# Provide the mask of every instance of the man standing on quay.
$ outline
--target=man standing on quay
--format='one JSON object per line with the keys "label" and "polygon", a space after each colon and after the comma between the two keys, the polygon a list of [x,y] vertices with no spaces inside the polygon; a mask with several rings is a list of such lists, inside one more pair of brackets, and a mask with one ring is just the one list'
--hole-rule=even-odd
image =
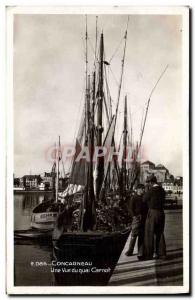
{"label": "man standing on quay", "polygon": [[145,188],[143,184],[138,184],[136,188],[136,193],[132,197],[130,201],[130,212],[132,216],[133,220],[132,221],[132,226],[131,237],[128,251],[126,252],[126,256],[130,256],[133,255],[134,247],[137,239],[138,237],[138,258],[139,260],[143,259],[143,249],[144,235],[144,231],[145,221],[147,213],[147,208],[144,202],[143,201],[143,196]]}
{"label": "man standing on quay", "polygon": [[151,176],[148,181],[152,185],[148,192],[144,195],[144,199],[148,206],[148,213],[145,225],[144,249],[144,256],[146,259],[159,258],[159,257],[164,258],[166,257],[166,247],[164,237],[165,214],[164,213],[165,191],[161,186],[157,184],[157,179],[155,176]]}

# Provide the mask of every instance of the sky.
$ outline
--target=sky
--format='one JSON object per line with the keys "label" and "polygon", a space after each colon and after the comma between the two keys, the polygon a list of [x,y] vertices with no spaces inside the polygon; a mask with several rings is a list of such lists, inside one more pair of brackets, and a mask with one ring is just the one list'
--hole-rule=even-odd
{"label": "sky", "polygon": [[[81,116],[84,98],[85,62],[84,40],[85,32],[85,15],[39,15],[19,14],[14,16],[14,139],[14,170],[15,176],[22,176],[26,174],[39,174],[51,170],[52,164],[48,156],[49,150],[54,144],[60,134],[62,145],[73,145]],[[129,20],[127,44],[123,83],[119,111],[119,121],[115,135],[120,136],[124,96],[127,95],[129,113],[132,117],[134,141],[139,140],[142,116],[150,93],[158,78],[165,67],[169,65],[168,69],[159,83],[151,99],[143,140],[142,159],[165,165],[174,176],[182,176],[182,36],[182,17],[178,15],[130,15]],[[116,104],[118,84],[121,70],[121,62],[124,43],[123,39],[127,21],[127,15],[98,15],[98,39],[103,29],[106,60],[109,61],[114,56],[110,63],[109,82],[114,109]],[[88,16],[89,51],[89,70],[93,71],[93,63],[95,39],[95,15]]]}

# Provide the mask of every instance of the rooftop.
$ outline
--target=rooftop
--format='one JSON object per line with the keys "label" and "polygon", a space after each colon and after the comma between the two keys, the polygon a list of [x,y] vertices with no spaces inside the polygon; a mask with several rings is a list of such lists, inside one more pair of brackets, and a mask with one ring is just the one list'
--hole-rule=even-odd
{"label": "rooftop", "polygon": [[160,164],[159,164],[154,168],[159,169],[166,169],[164,165]]}
{"label": "rooftop", "polygon": [[40,178],[40,175],[25,175],[21,178],[27,178],[31,180],[38,178]]}
{"label": "rooftop", "polygon": [[155,164],[148,160],[142,163],[142,165],[144,165],[148,164],[154,166],[155,166]]}

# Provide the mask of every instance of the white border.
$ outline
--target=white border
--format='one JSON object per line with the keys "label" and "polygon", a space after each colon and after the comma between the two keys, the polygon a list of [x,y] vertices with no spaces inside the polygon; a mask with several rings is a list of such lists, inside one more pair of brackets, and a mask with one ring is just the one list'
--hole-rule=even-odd
{"label": "white border", "polygon": [[[187,7],[147,7],[130,7],[126,6],[124,7],[94,6],[86,7],[82,6],[78,7],[62,6],[39,7],[31,6],[23,6],[19,7],[8,7],[7,12],[7,19],[6,26],[7,32],[6,55],[6,80],[7,118],[7,208],[8,206],[7,215],[7,275],[7,290],[8,294],[86,294],[172,294],[185,293],[189,292],[189,204],[189,128],[188,124],[189,118],[189,88],[189,59],[188,55],[189,51],[189,11]],[[114,287],[116,286],[96,287],[58,287],[54,286],[40,287],[14,287],[13,256],[13,178],[13,79],[13,15],[18,13],[27,14],[90,14],[177,14],[183,15],[183,34],[184,38],[183,43],[183,116],[183,163],[184,185],[183,217],[184,255],[184,286],[144,286],[138,287],[128,286]]]}
{"label": "white border", "polygon": [[191,200],[189,197],[189,150],[189,98],[189,54],[189,35],[188,31],[189,21],[189,15],[188,18],[183,18],[183,47],[182,51],[183,51],[182,59],[183,61],[182,65],[183,71],[183,75],[182,82],[183,84],[182,89],[183,107],[183,133],[182,131],[183,139],[183,252],[184,254],[183,259],[184,273],[183,282],[185,287],[189,281],[189,223],[189,201]]}

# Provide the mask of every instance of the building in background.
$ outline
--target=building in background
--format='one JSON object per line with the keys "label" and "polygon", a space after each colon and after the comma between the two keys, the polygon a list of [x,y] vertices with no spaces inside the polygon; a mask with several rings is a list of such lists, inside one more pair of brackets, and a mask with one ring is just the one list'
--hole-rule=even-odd
{"label": "building in background", "polygon": [[155,166],[154,174],[156,177],[158,182],[161,183],[162,183],[168,179],[169,179],[170,175],[168,169],[163,166],[162,164],[157,164],[159,165]]}
{"label": "building in background", "polygon": [[21,178],[20,179],[20,186],[25,188],[26,189],[38,189],[40,184],[42,181],[42,179],[40,175],[25,175]]}
{"label": "building in background", "polygon": [[149,176],[154,175],[156,176],[157,180],[159,183],[163,183],[164,181],[170,177],[170,175],[168,169],[163,166],[162,164],[158,164],[156,167],[155,164],[150,161],[146,161],[142,163],[140,167],[140,179],[141,183],[145,183],[147,180]]}
{"label": "building in background", "polygon": [[53,172],[44,172],[44,175],[40,178],[42,178],[42,186],[44,186],[44,189],[48,190],[52,190],[54,188],[53,184],[54,186],[55,182],[53,178]]}
{"label": "building in background", "polygon": [[146,161],[141,164],[140,169],[140,182],[145,184],[147,180],[151,175],[155,175],[157,179],[157,182],[161,184],[164,189],[167,193],[171,193],[182,194],[183,192],[183,177],[179,176],[174,177],[165,166],[161,164],[156,165],[152,162],[150,161]]}
{"label": "building in background", "polygon": [[14,178],[14,187],[20,187],[20,178]]}
{"label": "building in background", "polygon": [[[44,172],[44,176],[43,174],[42,179],[41,189],[50,190],[52,190],[54,187],[55,181],[53,176],[54,176],[56,175],[52,172]],[[68,177],[61,177],[59,173],[60,178],[59,176],[59,188],[60,190],[64,190],[66,188],[67,184]]]}
{"label": "building in background", "polygon": [[[51,190],[55,187],[56,177],[55,179],[56,174],[52,172],[44,172],[43,175],[25,175],[20,178],[19,177],[17,178],[14,176],[13,175],[14,190],[33,190],[35,189],[45,191],[43,190],[49,191],[47,190]],[[65,190],[67,186],[69,177],[69,173],[68,175],[67,173],[65,177],[61,177],[59,172],[59,190]]]}
{"label": "building in background", "polygon": [[174,191],[174,181],[173,181],[169,179],[166,179],[168,180],[164,180],[166,181],[162,183],[162,187],[164,188],[165,192],[169,193],[173,193]]}

